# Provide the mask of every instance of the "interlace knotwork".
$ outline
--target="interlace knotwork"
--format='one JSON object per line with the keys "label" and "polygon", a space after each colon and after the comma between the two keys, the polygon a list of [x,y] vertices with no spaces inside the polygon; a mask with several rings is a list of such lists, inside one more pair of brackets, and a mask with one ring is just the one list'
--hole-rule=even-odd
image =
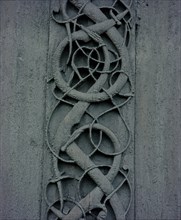
{"label": "interlace knotwork", "polygon": [[129,171],[123,168],[123,156],[130,144],[131,138],[131,132],[125,118],[123,117],[122,109],[129,101],[133,95],[133,90],[130,75],[130,64],[128,50],[130,39],[132,23],[132,17],[130,9],[132,2],[128,5],[120,0],[114,2],[110,1],[109,5],[101,6],[96,5],[96,1],[84,0],[61,0],[60,5],[60,10],[52,13],[52,18],[57,24],[66,28],[67,37],[61,40],[52,56],[52,72],[53,76],[51,82],[53,86],[53,97],[57,100],[57,104],[53,109],[48,121],[46,133],[47,143],[52,156],[53,177],[49,180],[46,190],[46,201],[48,206],[47,215],[47,219],[61,219],[65,220],[82,219],[124,219],[129,209],[131,201],[131,185],[129,179]]}

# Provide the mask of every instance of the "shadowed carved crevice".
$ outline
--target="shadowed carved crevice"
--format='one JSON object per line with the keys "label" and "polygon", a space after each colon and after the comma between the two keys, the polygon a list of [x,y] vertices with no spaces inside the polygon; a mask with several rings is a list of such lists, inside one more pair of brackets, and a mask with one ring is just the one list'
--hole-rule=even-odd
{"label": "shadowed carved crevice", "polygon": [[126,5],[123,1],[117,0],[109,5],[100,7],[96,6],[96,1],[78,0],[62,0],[59,11],[53,12],[52,16],[55,22],[66,27],[67,35],[58,45],[54,53],[52,65],[53,73],[53,97],[57,100],[57,104],[53,110],[50,116],[47,127],[47,143],[52,155],[52,169],[54,177],[49,181],[46,191],[46,201],[48,206],[47,219],[61,219],[65,220],[82,219],[97,219],[99,220],[108,219],[124,220],[131,204],[131,186],[129,178],[129,170],[123,166],[123,157],[131,141],[131,132],[126,121],[121,112],[121,108],[127,104],[133,95],[132,86],[130,78],[130,63],[128,54],[128,50],[132,21],[130,10],[131,5]]}

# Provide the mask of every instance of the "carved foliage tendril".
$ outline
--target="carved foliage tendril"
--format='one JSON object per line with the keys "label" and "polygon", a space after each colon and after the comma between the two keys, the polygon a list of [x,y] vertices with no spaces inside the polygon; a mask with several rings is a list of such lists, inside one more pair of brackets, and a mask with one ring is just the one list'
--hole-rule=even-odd
{"label": "carved foliage tendril", "polygon": [[129,171],[122,168],[122,157],[130,143],[130,130],[121,112],[121,108],[132,98],[132,87],[130,79],[130,66],[128,52],[128,47],[130,40],[130,36],[132,17],[130,11],[131,3],[127,6],[123,1],[117,0],[114,2],[110,1],[109,5],[100,7],[96,5],[96,1],[78,0],[61,0],[60,10],[52,13],[53,20],[59,24],[65,26],[67,35],[58,45],[52,57],[53,81],[54,86],[53,93],[57,103],[50,116],[47,127],[47,143],[52,155],[53,178],[49,181],[46,191],[46,200],[48,207],[47,215],[48,219],[61,219],[65,220],[82,219],[124,219],[129,208],[131,200],[131,188],[128,176]]}

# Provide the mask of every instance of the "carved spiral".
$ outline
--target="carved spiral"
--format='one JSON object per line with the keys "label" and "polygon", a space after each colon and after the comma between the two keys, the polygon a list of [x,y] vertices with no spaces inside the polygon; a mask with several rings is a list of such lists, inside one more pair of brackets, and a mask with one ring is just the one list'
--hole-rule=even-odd
{"label": "carved spiral", "polygon": [[[82,219],[97,219],[101,220],[106,219],[124,219],[129,208],[131,200],[131,188],[128,176],[128,170],[125,171],[122,167],[122,158],[123,154],[129,146],[131,137],[130,130],[126,122],[121,113],[121,108],[132,98],[132,87],[130,79],[130,65],[127,47],[130,39],[131,21],[132,17],[130,12],[131,2],[128,6],[120,0],[116,0],[113,4],[102,7],[98,7],[90,1],[82,0],[62,0],[60,6],[60,10],[52,13],[53,18],[55,22],[66,27],[67,35],[58,45],[53,55],[52,67],[53,71],[53,83],[54,87],[53,94],[58,101],[50,116],[47,128],[47,143],[52,155],[52,160],[54,176],[48,183],[46,193],[46,201],[48,206],[47,219],[61,219],[65,220]],[[122,122],[122,126],[127,132],[127,140],[123,145],[118,135],[120,131],[116,133],[116,125]],[[125,204],[121,196],[120,189],[126,187],[129,192],[129,198]],[[115,118],[114,129],[109,128],[109,116]],[[69,4],[74,6],[75,15],[68,15]],[[53,129],[53,135],[50,135],[52,127],[52,120],[56,125]],[[59,115],[60,120],[53,119],[55,115]],[[61,114],[61,109],[65,106],[63,116]]]}

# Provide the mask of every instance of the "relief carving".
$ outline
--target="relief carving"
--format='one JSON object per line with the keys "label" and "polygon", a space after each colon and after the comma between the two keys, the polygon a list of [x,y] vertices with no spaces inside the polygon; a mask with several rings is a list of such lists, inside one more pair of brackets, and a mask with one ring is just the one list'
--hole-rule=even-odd
{"label": "relief carving", "polygon": [[83,219],[97,219],[99,220],[108,219],[124,220],[131,204],[132,188],[129,178],[129,170],[123,166],[123,158],[131,140],[131,132],[125,118],[123,116],[121,109],[129,102],[133,95],[133,91],[130,76],[130,64],[128,50],[132,22],[132,18],[130,10],[132,3],[127,5],[122,1],[118,0],[105,6],[97,6],[96,1],[78,0],[61,0],[60,6],[60,10],[52,13],[53,20],[61,26],[64,25],[68,36],[61,40],[52,56],[53,83],[54,85],[53,95],[57,103],[50,116],[47,127],[47,143],[52,155],[53,178],[49,181],[46,191],[46,202],[48,206],[47,215],[47,219],[60,219],[64,220]]}

